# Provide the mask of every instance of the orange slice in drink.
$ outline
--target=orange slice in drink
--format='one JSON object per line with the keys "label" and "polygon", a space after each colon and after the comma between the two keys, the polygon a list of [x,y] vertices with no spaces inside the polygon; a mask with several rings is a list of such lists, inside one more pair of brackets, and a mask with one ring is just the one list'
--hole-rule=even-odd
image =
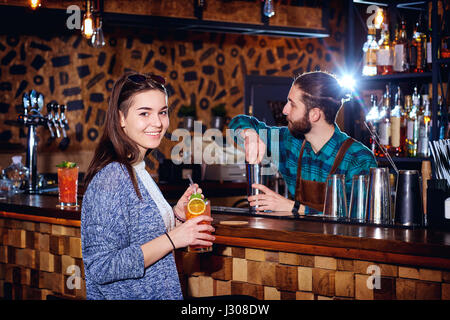
{"label": "orange slice in drink", "polygon": [[195,216],[200,215],[204,213],[206,209],[206,205],[203,199],[196,198],[192,198],[194,199],[189,200],[187,207],[188,210],[190,214]]}

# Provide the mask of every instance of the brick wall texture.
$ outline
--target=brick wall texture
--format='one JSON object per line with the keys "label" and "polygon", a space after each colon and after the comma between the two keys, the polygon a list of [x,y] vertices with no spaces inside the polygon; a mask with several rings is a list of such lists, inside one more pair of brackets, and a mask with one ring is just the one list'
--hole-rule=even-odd
{"label": "brick wall texture", "polygon": [[48,294],[55,295],[62,295],[67,297],[85,299],[84,273],[81,250],[80,228],[53,224],[0,218],[0,299],[16,299],[21,300],[30,299],[41,300],[46,299]]}
{"label": "brick wall texture", "polygon": [[[250,295],[262,300],[292,299],[303,300],[338,299],[379,300],[393,299],[406,300],[416,299],[450,300],[450,270],[442,270],[386,264],[368,261],[343,259],[332,257],[318,256],[221,245],[214,245],[214,250],[210,253],[197,254],[178,249],[175,254],[184,296],[200,297],[218,295],[242,294]],[[61,225],[0,218],[0,299],[46,299],[48,295],[62,295],[69,298],[82,299],[86,297],[79,228]],[[380,276],[374,281],[375,273]]]}

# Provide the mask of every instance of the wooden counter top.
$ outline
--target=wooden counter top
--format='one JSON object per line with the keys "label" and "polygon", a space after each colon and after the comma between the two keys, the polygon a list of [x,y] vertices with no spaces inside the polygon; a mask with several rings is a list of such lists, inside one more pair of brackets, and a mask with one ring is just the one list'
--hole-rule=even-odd
{"label": "wooden counter top", "polygon": [[[425,229],[425,228],[416,229],[396,228],[378,226],[345,224],[332,222],[315,221],[310,219],[281,218],[273,217],[235,215],[213,212],[216,239],[216,243],[238,246],[326,255],[378,261],[404,263],[411,263],[450,269],[450,233]],[[80,209],[60,210],[57,206],[57,197],[49,195],[30,195],[20,194],[0,201],[0,216],[18,219],[79,226],[80,220]],[[237,226],[222,225],[221,222],[230,220],[246,221],[248,224]],[[289,215],[288,213],[279,215]]]}

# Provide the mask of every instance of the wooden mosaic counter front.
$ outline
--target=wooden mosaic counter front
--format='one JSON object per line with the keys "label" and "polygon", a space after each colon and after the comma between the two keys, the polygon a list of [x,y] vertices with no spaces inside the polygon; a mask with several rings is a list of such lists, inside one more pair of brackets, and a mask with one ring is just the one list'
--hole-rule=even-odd
{"label": "wooden mosaic counter front", "polygon": [[[182,250],[176,250],[177,265],[185,296],[205,296],[231,294],[247,294],[262,299],[450,299],[450,233],[419,229],[387,228],[316,221],[246,216],[213,213],[216,238],[213,253],[192,254]],[[60,210],[56,208],[57,198],[53,196],[33,195],[19,195],[0,202],[0,298],[15,299],[45,299],[48,294],[57,294],[80,299],[85,297],[84,276],[79,283],[75,278],[76,269],[84,275],[81,252],[79,210]],[[246,221],[246,225],[232,226],[222,224],[222,221]],[[374,278],[371,269],[380,273],[379,281],[372,286],[367,283]]]}

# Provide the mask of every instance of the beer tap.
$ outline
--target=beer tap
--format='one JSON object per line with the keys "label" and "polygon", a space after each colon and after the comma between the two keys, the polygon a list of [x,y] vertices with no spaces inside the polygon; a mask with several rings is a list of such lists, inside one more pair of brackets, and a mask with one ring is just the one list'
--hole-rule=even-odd
{"label": "beer tap", "polygon": [[55,129],[57,138],[60,138],[60,132],[58,128],[59,124],[59,116],[58,109],[59,111],[59,106],[57,103],[53,103],[53,117],[52,122]]}
{"label": "beer tap", "polygon": [[28,93],[25,92],[23,96],[23,114],[19,119],[20,122],[27,122],[28,116],[28,109],[30,105],[30,99]]}
{"label": "beer tap", "polygon": [[[44,104],[44,96],[32,89],[29,94],[25,92],[22,99],[23,105],[23,113],[18,115],[18,123],[27,127],[28,127],[27,142],[26,166],[29,170],[29,174],[26,185],[26,192],[30,194],[39,193],[38,183],[37,162],[37,150],[38,140],[36,127],[40,126],[44,126],[48,128],[53,139],[55,136],[52,126],[55,128],[56,136],[60,137],[58,126],[61,124],[62,129],[64,123],[67,123],[64,112],[66,107],[61,107],[61,120],[58,114],[59,105],[55,103],[50,103],[46,104],[47,112],[45,116],[41,114]],[[64,137],[66,137],[65,127],[63,130]]]}
{"label": "beer tap", "polygon": [[60,105],[60,113],[59,122],[63,135],[64,138],[67,138],[66,130],[65,128],[67,124],[67,120],[65,116],[66,105]]}
{"label": "beer tap", "polygon": [[54,138],[55,136],[54,132],[52,128],[53,115],[52,114],[52,103],[48,103],[47,106],[47,126],[50,132],[51,136],[51,138]]}

